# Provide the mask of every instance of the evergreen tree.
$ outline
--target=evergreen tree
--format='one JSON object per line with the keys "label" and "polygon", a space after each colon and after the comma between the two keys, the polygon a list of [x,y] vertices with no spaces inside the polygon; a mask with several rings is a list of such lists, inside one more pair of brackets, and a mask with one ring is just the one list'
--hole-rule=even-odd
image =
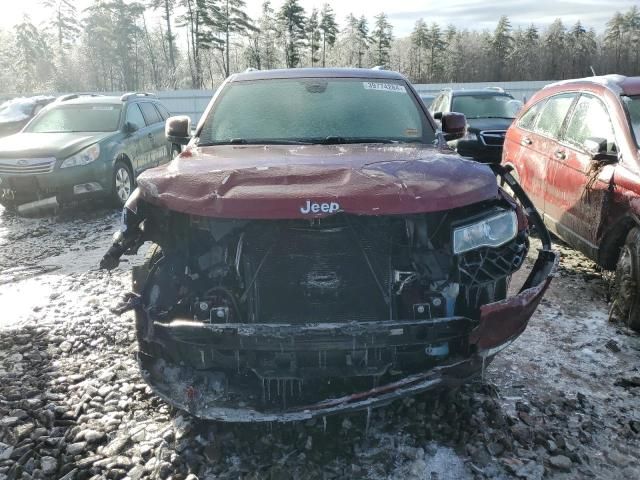
{"label": "evergreen tree", "polygon": [[306,21],[303,7],[299,5],[298,0],[285,0],[279,12],[278,16],[281,27],[281,32],[284,44],[285,61],[287,68],[292,68],[297,66],[300,61],[300,50],[304,41],[305,35],[305,25]]}
{"label": "evergreen tree", "polygon": [[566,75],[566,70],[563,65],[566,61],[565,40],[565,27],[560,19],[556,19],[548,28],[544,37],[544,49],[546,54],[546,58],[544,64],[546,68],[545,78],[550,79],[564,79]]}
{"label": "evergreen tree", "polygon": [[15,73],[17,82],[16,89],[21,92],[32,92],[38,89],[49,87],[51,86],[45,84],[46,80],[51,78],[53,70],[53,66],[51,62],[51,52],[49,48],[47,39],[33,24],[29,16],[25,15],[20,22],[14,28],[15,35],[13,60],[12,69]]}
{"label": "evergreen tree", "polygon": [[244,10],[246,8],[246,4],[244,0],[222,0],[218,8],[215,16],[216,24],[223,34],[223,39],[217,43],[223,54],[223,68],[225,77],[230,74],[230,38],[232,34],[239,34],[247,36],[248,32],[255,31],[256,29],[251,20]]}
{"label": "evergreen tree", "polygon": [[446,43],[444,40],[438,24],[433,23],[427,34],[427,44],[429,48],[429,77],[430,81],[434,82],[442,78],[443,69],[442,56],[446,47]]}
{"label": "evergreen tree", "polygon": [[505,72],[507,65],[507,61],[510,55],[513,45],[513,39],[511,35],[511,25],[507,16],[502,15],[499,20],[495,30],[493,36],[490,46],[493,60],[492,65],[494,69],[494,80],[500,81],[505,78]]}
{"label": "evergreen tree", "polygon": [[314,8],[311,13],[306,23],[306,38],[310,51],[310,61],[311,67],[314,67],[316,62],[318,61],[317,54],[320,49],[321,32],[320,28],[319,15],[318,9]]}
{"label": "evergreen tree", "polygon": [[55,28],[58,47],[58,53],[63,56],[65,50],[72,44],[79,34],[80,30],[75,3],[71,0],[42,0],[42,3],[45,8],[52,10],[53,16],[51,20],[51,25]]}
{"label": "evergreen tree", "polygon": [[412,56],[415,60],[414,64],[415,64],[416,71],[414,75],[410,75],[418,82],[423,82],[424,80],[422,73],[422,55],[428,44],[428,37],[429,33],[427,25],[422,18],[417,20],[410,37],[412,48]]}
{"label": "evergreen tree", "polygon": [[620,71],[621,66],[622,48],[625,25],[625,18],[620,12],[616,12],[612,18],[607,23],[607,27],[605,33],[604,42],[607,48],[612,49],[613,51],[615,62],[615,71]]}
{"label": "evergreen tree", "polygon": [[382,12],[375,17],[375,27],[371,35],[371,38],[375,46],[374,64],[388,68],[390,63],[390,55],[391,43],[393,38],[392,33],[393,28],[384,12]]}
{"label": "evergreen tree", "polygon": [[327,44],[330,48],[334,46],[337,38],[338,30],[338,25],[336,21],[334,12],[329,4],[325,3],[322,8],[320,16],[320,25],[319,27],[322,33],[322,66],[325,67],[326,61],[326,50]]}
{"label": "evergreen tree", "polygon": [[219,15],[219,8],[216,0],[182,0],[182,5],[184,9],[184,13],[179,19],[180,25],[186,27],[188,40],[187,47],[192,88],[202,88],[203,84],[203,53],[215,48],[221,49],[224,42],[217,37],[216,32],[221,32],[221,27],[217,22]]}
{"label": "evergreen tree", "polygon": [[162,17],[166,24],[166,41],[168,45],[168,61],[170,68],[170,72],[171,78],[170,83],[174,89],[176,81],[175,75],[176,73],[175,52],[175,37],[172,31],[171,19],[173,15],[176,0],[152,0],[151,6],[155,9],[162,9]]}

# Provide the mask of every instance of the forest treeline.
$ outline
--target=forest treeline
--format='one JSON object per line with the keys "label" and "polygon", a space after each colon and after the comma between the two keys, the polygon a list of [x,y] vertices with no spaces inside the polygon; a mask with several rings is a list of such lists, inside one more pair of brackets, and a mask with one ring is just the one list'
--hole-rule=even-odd
{"label": "forest treeline", "polygon": [[387,15],[382,11],[370,22],[360,11],[339,19],[328,2],[320,9],[305,11],[297,0],[264,1],[258,18],[249,17],[244,0],[94,0],[80,12],[75,0],[41,0],[41,7],[47,11],[47,21],[36,26],[27,14],[12,29],[0,30],[0,93],[139,90],[156,90],[182,88],[214,88],[229,74],[251,67],[260,69],[315,66],[338,67],[370,67],[378,65],[401,72],[417,83],[536,80],[560,79],[607,73],[640,74],[640,11],[635,6],[624,12],[614,13],[601,33],[580,22],[568,25],[559,18],[541,29],[535,25],[514,28],[506,16],[496,19],[495,29],[478,31],[456,27],[454,18],[447,27],[419,18],[409,36],[397,37]]}

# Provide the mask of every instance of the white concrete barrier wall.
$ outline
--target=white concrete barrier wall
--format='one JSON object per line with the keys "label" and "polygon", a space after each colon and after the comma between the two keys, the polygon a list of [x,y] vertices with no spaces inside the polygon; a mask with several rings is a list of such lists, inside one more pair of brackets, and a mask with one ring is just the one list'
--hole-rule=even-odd
{"label": "white concrete barrier wall", "polygon": [[[172,90],[154,92],[172,114],[177,115],[189,115],[194,126],[199,121],[200,117],[214,94],[215,90]],[[413,84],[419,93],[424,93],[435,95],[444,89],[481,89],[492,86],[501,88],[510,93],[518,100],[528,100],[536,92],[553,81],[525,81],[521,82],[491,82],[469,83],[423,84]],[[125,92],[96,92],[105,95],[121,95]],[[18,95],[0,95],[0,99],[9,99]]]}

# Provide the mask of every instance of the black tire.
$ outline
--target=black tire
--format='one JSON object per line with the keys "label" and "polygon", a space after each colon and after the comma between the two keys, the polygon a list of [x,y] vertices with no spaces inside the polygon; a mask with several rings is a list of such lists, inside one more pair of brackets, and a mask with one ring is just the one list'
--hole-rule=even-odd
{"label": "black tire", "polygon": [[122,208],[133,191],[135,187],[133,173],[130,166],[126,163],[124,161],[118,160],[115,164],[112,177],[112,184],[111,195],[113,204],[117,207]]}
{"label": "black tire", "polygon": [[620,251],[615,273],[612,297],[613,301],[611,307],[610,320],[618,320],[634,330],[640,331],[640,228],[633,228],[628,234],[624,244]]}

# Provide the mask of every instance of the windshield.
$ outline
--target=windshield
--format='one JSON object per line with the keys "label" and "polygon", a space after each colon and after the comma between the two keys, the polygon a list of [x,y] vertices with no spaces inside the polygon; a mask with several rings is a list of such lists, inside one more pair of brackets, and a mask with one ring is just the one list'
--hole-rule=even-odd
{"label": "windshield", "polygon": [[430,143],[435,140],[434,131],[404,81],[331,78],[310,79],[271,79],[230,83],[225,87],[205,122],[200,137],[200,145],[231,143],[370,143],[417,142]]}
{"label": "windshield", "polygon": [[621,96],[628,112],[629,116],[630,125],[633,132],[636,140],[636,144],[640,146],[639,139],[640,141],[640,96]]}
{"label": "windshield", "polygon": [[26,127],[25,132],[40,133],[97,132],[109,132],[117,130],[120,117],[121,107],[116,105],[106,105],[77,104],[73,105],[58,106],[43,113],[37,117]]}
{"label": "windshield", "polygon": [[514,118],[523,104],[507,95],[485,95],[459,95],[453,97],[451,110],[455,112],[462,113],[468,118]]}

